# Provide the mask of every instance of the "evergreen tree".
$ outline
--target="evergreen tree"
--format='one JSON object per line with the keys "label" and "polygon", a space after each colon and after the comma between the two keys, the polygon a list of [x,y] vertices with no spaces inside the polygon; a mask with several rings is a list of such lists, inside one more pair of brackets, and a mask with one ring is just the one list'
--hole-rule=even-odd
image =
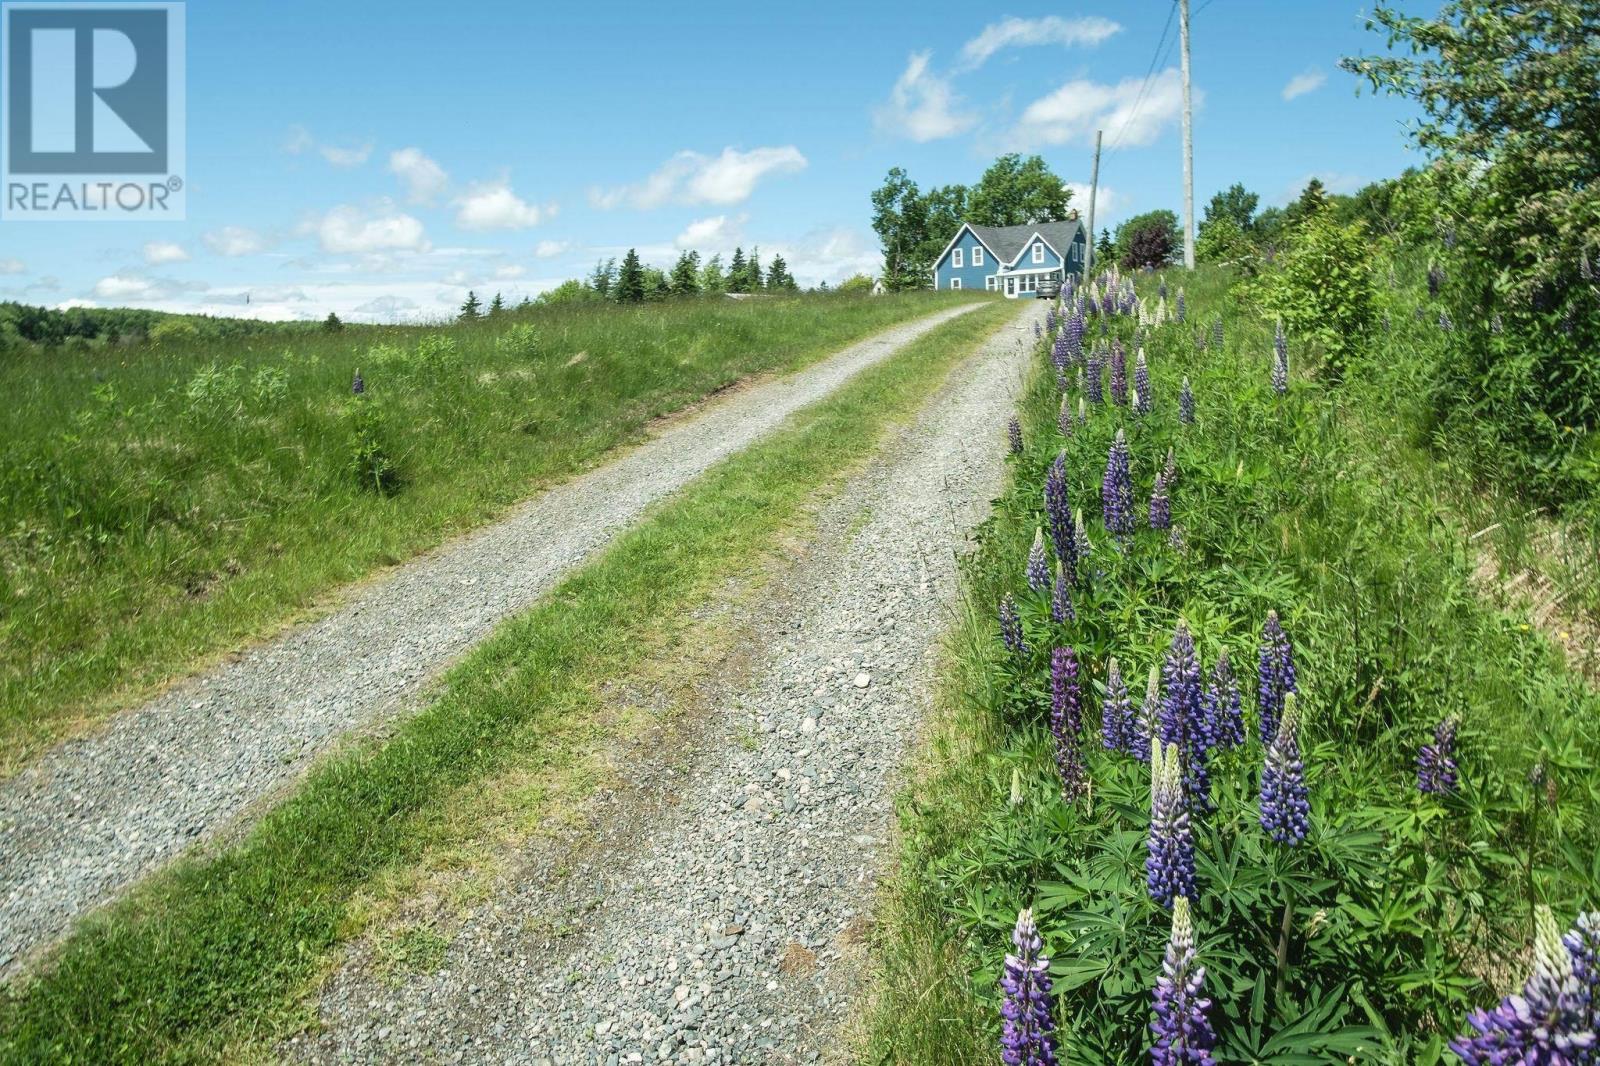
{"label": "evergreen tree", "polygon": [[1109,228],[1103,228],[1096,246],[1096,260],[1111,260],[1115,254],[1115,246]]}
{"label": "evergreen tree", "polygon": [[335,312],[331,311],[323,323],[323,329],[327,332],[338,332],[343,330],[343,323],[339,318]]}
{"label": "evergreen tree", "polygon": [[719,294],[726,291],[726,280],[723,270],[722,260],[720,254],[714,254],[700,270],[699,281],[700,290],[709,294]]}
{"label": "evergreen tree", "polygon": [[501,294],[497,291],[488,307],[488,314],[492,317],[497,317],[505,312],[505,305]]}
{"label": "evergreen tree", "polygon": [[624,258],[616,279],[614,296],[617,301],[625,303],[643,301],[645,294],[645,282],[643,269],[635,249],[630,248]]}
{"label": "evergreen tree", "polygon": [[482,317],[481,304],[474,291],[469,290],[468,296],[460,310],[459,320],[465,322],[478,320]]}
{"label": "evergreen tree", "polygon": [[736,247],[728,269],[726,284],[726,291],[733,293],[745,293],[749,291],[748,284],[748,275],[745,258],[742,247]]}
{"label": "evergreen tree", "polygon": [[754,293],[761,291],[764,285],[763,273],[759,258],[759,246],[755,246],[746,264],[747,282],[747,291]]}
{"label": "evergreen tree", "polygon": [[768,291],[795,291],[798,287],[794,278],[788,271],[787,264],[781,255],[775,254],[768,269],[766,283]]}
{"label": "evergreen tree", "polygon": [[666,273],[658,268],[646,266],[642,271],[642,280],[644,299],[648,301],[660,301],[666,299],[671,293],[670,281]]}
{"label": "evergreen tree", "polygon": [[526,311],[534,306],[533,300],[529,296],[525,295],[517,306],[517,311]]}
{"label": "evergreen tree", "polygon": [[676,295],[692,295],[700,291],[700,276],[699,256],[697,252],[691,250],[682,252],[672,270],[670,280],[671,291]]}
{"label": "evergreen tree", "polygon": [[617,272],[616,261],[614,257],[607,260],[598,262],[589,280],[590,287],[601,297],[607,297],[611,295],[611,289],[617,278]]}
{"label": "evergreen tree", "polygon": [[1328,200],[1325,186],[1319,178],[1312,177],[1296,201],[1285,209],[1285,223],[1291,228],[1300,226],[1307,220],[1327,206]]}

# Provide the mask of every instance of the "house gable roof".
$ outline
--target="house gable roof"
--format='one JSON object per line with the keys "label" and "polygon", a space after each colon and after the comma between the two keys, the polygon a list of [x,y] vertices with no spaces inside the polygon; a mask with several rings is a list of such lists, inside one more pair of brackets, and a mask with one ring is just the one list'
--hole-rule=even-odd
{"label": "house gable roof", "polygon": [[987,242],[979,232],[979,228],[963,222],[941,253],[934,260],[935,269],[944,263],[953,248],[959,241],[963,233],[970,231],[998,262],[1003,263],[1004,261],[993,245]]}
{"label": "house gable roof", "polygon": [[967,226],[996,256],[1001,263],[1007,266],[1014,265],[1035,236],[1041,237],[1064,261],[1067,255],[1061,249],[1069,249],[1083,229],[1081,221],[1073,220],[1001,227]]}

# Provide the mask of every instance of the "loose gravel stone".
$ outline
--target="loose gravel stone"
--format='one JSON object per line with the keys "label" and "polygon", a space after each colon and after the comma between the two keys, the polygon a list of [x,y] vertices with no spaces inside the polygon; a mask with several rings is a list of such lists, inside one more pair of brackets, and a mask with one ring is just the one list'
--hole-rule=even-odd
{"label": "loose gravel stone", "polygon": [[13,975],[30,952],[62,936],[80,913],[109,899],[136,878],[228,823],[255,802],[305,771],[309,762],[347,731],[417,709],[424,686],[507,617],[523,610],[635,521],[643,509],[771,431],[796,410],[823,397],[858,372],[975,305],[964,305],[885,331],[801,371],[732,395],[699,415],[676,423],[625,456],[541,494],[505,519],[451,543],[353,591],[339,608],[113,719],[98,733],[62,744],[0,786],[0,978]]}
{"label": "loose gravel stone", "polygon": [[691,752],[668,755],[660,748],[631,774],[652,781],[596,817],[591,839],[565,852],[530,843],[529,857],[456,931],[443,967],[399,982],[356,949],[322,991],[319,1026],[280,1047],[285,1057],[331,1063],[441,1058],[467,1045],[472,1061],[508,1063],[816,1062],[850,1010],[856,963],[892,830],[892,793],[900,761],[929,702],[937,645],[956,591],[956,561],[1001,484],[1004,427],[1027,362],[1024,346],[1043,307],[1031,306],[957,371],[917,417],[821,513],[813,548],[780,594],[754,618],[750,644],[761,652],[753,671],[728,682],[726,710],[708,715]]}

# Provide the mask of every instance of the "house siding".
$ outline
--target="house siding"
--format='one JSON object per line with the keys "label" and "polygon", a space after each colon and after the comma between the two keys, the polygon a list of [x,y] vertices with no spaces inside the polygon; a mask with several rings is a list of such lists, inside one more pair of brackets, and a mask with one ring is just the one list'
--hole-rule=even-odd
{"label": "house siding", "polygon": [[[935,272],[937,289],[944,290],[951,289],[950,278],[960,278],[962,289],[983,291],[986,287],[986,278],[1000,271],[1000,265],[970,230],[963,230],[959,239],[937,264]],[[983,249],[983,266],[972,267],[972,252],[974,248]],[[963,266],[959,268],[952,266],[956,249],[961,249]]]}

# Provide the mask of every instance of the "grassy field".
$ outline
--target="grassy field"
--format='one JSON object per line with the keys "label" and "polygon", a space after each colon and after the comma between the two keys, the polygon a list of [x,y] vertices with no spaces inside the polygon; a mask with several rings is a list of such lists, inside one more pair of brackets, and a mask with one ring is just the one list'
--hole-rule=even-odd
{"label": "grassy field", "polygon": [[[1219,270],[1168,277],[1187,286],[1188,324],[1154,327],[1147,336],[1155,411],[1142,418],[1108,402],[1065,438],[1057,428],[1058,384],[1044,352],[1022,415],[1027,449],[966,576],[967,606],[948,649],[942,711],[901,809],[903,860],[884,902],[874,997],[859,1040],[863,1062],[986,1064],[995,1060],[1001,1031],[998,978],[1020,908],[1033,907],[1050,961],[1061,1061],[1080,1064],[1148,1062],[1152,997],[1172,919],[1146,885],[1151,767],[1101,742],[1108,659],[1116,656],[1137,709],[1148,670],[1164,662],[1180,618],[1192,630],[1207,677],[1225,648],[1243,693],[1244,744],[1209,752],[1211,811],[1191,799],[1195,858],[1194,926],[1220,1061],[1266,1063],[1354,1061],[1414,1066],[1450,1061],[1445,1042],[1466,1029],[1467,1012],[1519,987],[1528,970],[1534,906],[1549,904],[1563,929],[1600,900],[1600,697],[1571,670],[1532,620],[1481,595],[1478,526],[1458,506],[1474,494],[1422,449],[1415,398],[1391,391],[1424,334],[1401,329],[1375,338],[1365,357],[1385,367],[1364,376],[1358,363],[1344,388],[1296,373],[1285,396],[1271,389],[1272,327]],[[1281,614],[1297,657],[1311,832],[1298,846],[1279,843],[1263,832],[1257,798],[1264,753],[1255,718],[1257,650],[1267,611]],[[1072,505],[1082,509],[1093,550],[1074,595],[1076,618],[1059,624],[1023,577],[1028,546],[1045,520],[1042,487],[1056,454],[1064,452]],[[1067,802],[1050,726],[1054,647],[1073,647],[1081,673],[1088,794]],[[1101,484],[1117,428],[1129,434],[1137,528],[1121,551],[1101,521]],[[1418,753],[1444,719],[1457,720],[1458,786],[1441,794],[1418,791]],[[1169,447],[1178,473],[1169,497],[1178,543],[1146,525],[1146,506]],[[1017,599],[1028,650],[1016,655],[1001,644],[995,608],[1007,592]],[[1393,321],[1410,320],[1423,279],[1413,272],[1382,298]],[[1198,421],[1177,419],[1182,377],[1192,380]],[[1132,342],[1134,323],[1119,316],[1111,332]],[[1198,341],[1221,318],[1224,343]],[[1308,357],[1291,336],[1290,362]]]}
{"label": "grassy field", "polygon": [[[960,296],[907,294],[877,299],[817,296],[754,301],[707,300],[625,309],[608,306],[542,308],[471,326],[310,333],[286,347],[275,337],[243,339],[224,349],[199,344],[32,353],[0,360],[0,575],[0,772],[54,737],[290,617],[329,590],[437,543],[640,435],[649,422],[751,374],[792,370],[874,332],[952,304]],[[359,403],[350,393],[358,369],[367,388]]]}
{"label": "grassy field", "polygon": [[[535,608],[504,626],[443,679],[431,703],[384,742],[359,745],[327,759],[241,842],[217,855],[184,860],[83,926],[30,986],[12,989],[0,1005],[0,1061],[142,1062],[207,1060],[239,1045],[265,1045],[296,1017],[295,1005],[340,943],[360,931],[363,897],[398,873],[427,865],[442,822],[516,768],[558,778],[602,719],[602,682],[627,685],[631,671],[646,671],[658,653],[683,641],[699,608],[791,537],[813,503],[868,457],[895,423],[911,416],[958,362],[1017,311],[1015,305],[998,303],[942,326],[797,415],[772,438],[721,464],[646,517],[593,564],[568,579]],[[544,794],[534,790],[522,817],[536,822]]]}

